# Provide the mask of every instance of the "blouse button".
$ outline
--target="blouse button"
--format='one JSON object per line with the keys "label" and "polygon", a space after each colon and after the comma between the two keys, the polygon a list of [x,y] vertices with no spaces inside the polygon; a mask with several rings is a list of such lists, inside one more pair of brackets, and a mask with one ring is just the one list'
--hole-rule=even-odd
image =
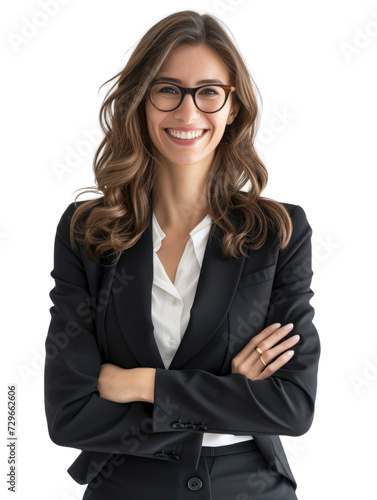
{"label": "blouse button", "polygon": [[169,340],[169,345],[171,346],[175,346],[176,344],[175,340],[172,338],[170,339]]}
{"label": "blouse button", "polygon": [[175,305],[176,305],[178,301],[175,297],[172,301],[172,304]]}

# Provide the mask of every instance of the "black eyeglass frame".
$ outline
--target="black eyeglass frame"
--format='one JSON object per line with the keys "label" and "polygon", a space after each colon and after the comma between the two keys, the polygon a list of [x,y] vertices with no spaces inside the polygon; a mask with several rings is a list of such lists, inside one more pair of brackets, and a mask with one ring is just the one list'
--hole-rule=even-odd
{"label": "black eyeglass frame", "polygon": [[[154,107],[160,111],[165,112],[170,112],[175,110],[181,105],[186,94],[190,94],[196,107],[200,111],[204,113],[211,114],[215,113],[221,110],[225,105],[227,101],[230,94],[231,93],[236,91],[236,88],[233,86],[224,85],[220,84],[209,84],[203,85],[193,88],[187,88],[183,87],[171,82],[158,81],[151,84],[148,90],[148,94],[150,101]],[[177,106],[171,109],[167,110],[163,110],[159,108],[154,104],[151,96],[151,92],[154,85],[158,85],[159,84],[164,84],[168,85],[173,86],[179,89],[181,93],[181,98]],[[197,105],[195,97],[196,92],[202,88],[210,87],[213,86],[221,87],[225,92],[225,99],[223,104],[218,110],[214,111],[204,111]]]}

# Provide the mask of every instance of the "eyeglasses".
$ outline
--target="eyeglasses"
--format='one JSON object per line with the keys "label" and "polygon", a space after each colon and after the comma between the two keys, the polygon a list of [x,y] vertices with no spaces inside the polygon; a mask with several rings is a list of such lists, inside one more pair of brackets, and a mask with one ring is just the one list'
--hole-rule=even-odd
{"label": "eyeglasses", "polygon": [[166,112],[175,110],[180,106],[186,94],[190,94],[192,96],[195,106],[201,111],[205,113],[214,113],[222,109],[226,102],[230,93],[236,91],[235,87],[217,84],[211,85],[204,85],[194,88],[186,88],[167,82],[152,83],[149,89],[148,95],[153,106],[159,110]]}

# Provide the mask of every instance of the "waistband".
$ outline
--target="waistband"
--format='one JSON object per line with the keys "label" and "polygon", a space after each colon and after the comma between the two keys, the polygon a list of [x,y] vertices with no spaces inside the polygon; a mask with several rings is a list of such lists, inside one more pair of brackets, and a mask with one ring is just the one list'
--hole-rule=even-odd
{"label": "waistband", "polygon": [[228,445],[209,447],[203,446],[201,452],[200,456],[205,457],[219,456],[232,454],[246,451],[257,450],[258,448],[255,443],[253,439],[241,442]]}

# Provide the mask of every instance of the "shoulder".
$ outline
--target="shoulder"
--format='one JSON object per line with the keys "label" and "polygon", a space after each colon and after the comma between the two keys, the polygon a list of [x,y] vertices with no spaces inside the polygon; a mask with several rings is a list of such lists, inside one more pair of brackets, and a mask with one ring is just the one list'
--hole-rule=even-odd
{"label": "shoulder", "polygon": [[88,203],[89,207],[91,203],[93,207],[93,202],[97,200],[98,199],[92,199],[88,200],[77,201],[70,203],[64,211],[60,218],[60,220],[58,226],[58,230],[63,230],[68,228],[69,229],[71,224],[71,220],[73,215],[78,208],[87,203]]}
{"label": "shoulder", "polygon": [[292,233],[289,241],[286,247],[280,249],[277,268],[277,272],[286,265],[302,270],[302,273],[306,272],[311,267],[311,245],[312,229],[307,219],[304,209],[298,205],[287,203],[281,203],[287,211],[291,219],[292,225]]}
{"label": "shoulder", "polygon": [[[282,202],[268,198],[261,197],[260,199],[262,202],[264,201],[268,202],[266,204],[262,203],[259,205],[262,210],[266,210],[267,207],[271,209],[270,204],[279,205],[287,212],[291,219],[293,227],[293,231],[298,229],[304,227],[311,229],[307,219],[306,214],[304,210],[300,205],[284,202]],[[239,191],[239,193],[246,196],[247,193],[244,191]]]}
{"label": "shoulder", "polygon": [[75,240],[75,244],[72,246],[71,234],[72,218],[76,211],[85,204],[88,203],[88,211],[82,213],[82,217],[86,218],[94,204],[98,199],[92,199],[90,200],[76,201],[69,204],[62,214],[58,223],[56,230],[56,237],[64,243],[66,247],[83,257],[85,252],[83,251],[82,244],[78,241]]}
{"label": "shoulder", "polygon": [[83,205],[87,203],[88,204],[92,203],[98,199],[93,198],[95,199],[90,199],[86,200],[76,201],[69,204],[63,213],[61,218],[64,219],[69,219],[77,209],[78,208]]}
{"label": "shoulder", "polygon": [[68,242],[70,237],[70,232],[71,220],[73,215],[77,208],[82,202],[72,202],[66,208],[61,216],[56,229],[57,235],[61,237],[65,242]]}
{"label": "shoulder", "polygon": [[311,233],[312,231],[311,227],[307,219],[306,213],[303,208],[299,205],[283,202],[279,202],[287,211],[291,219],[293,227],[293,232],[299,231],[303,229]]}

